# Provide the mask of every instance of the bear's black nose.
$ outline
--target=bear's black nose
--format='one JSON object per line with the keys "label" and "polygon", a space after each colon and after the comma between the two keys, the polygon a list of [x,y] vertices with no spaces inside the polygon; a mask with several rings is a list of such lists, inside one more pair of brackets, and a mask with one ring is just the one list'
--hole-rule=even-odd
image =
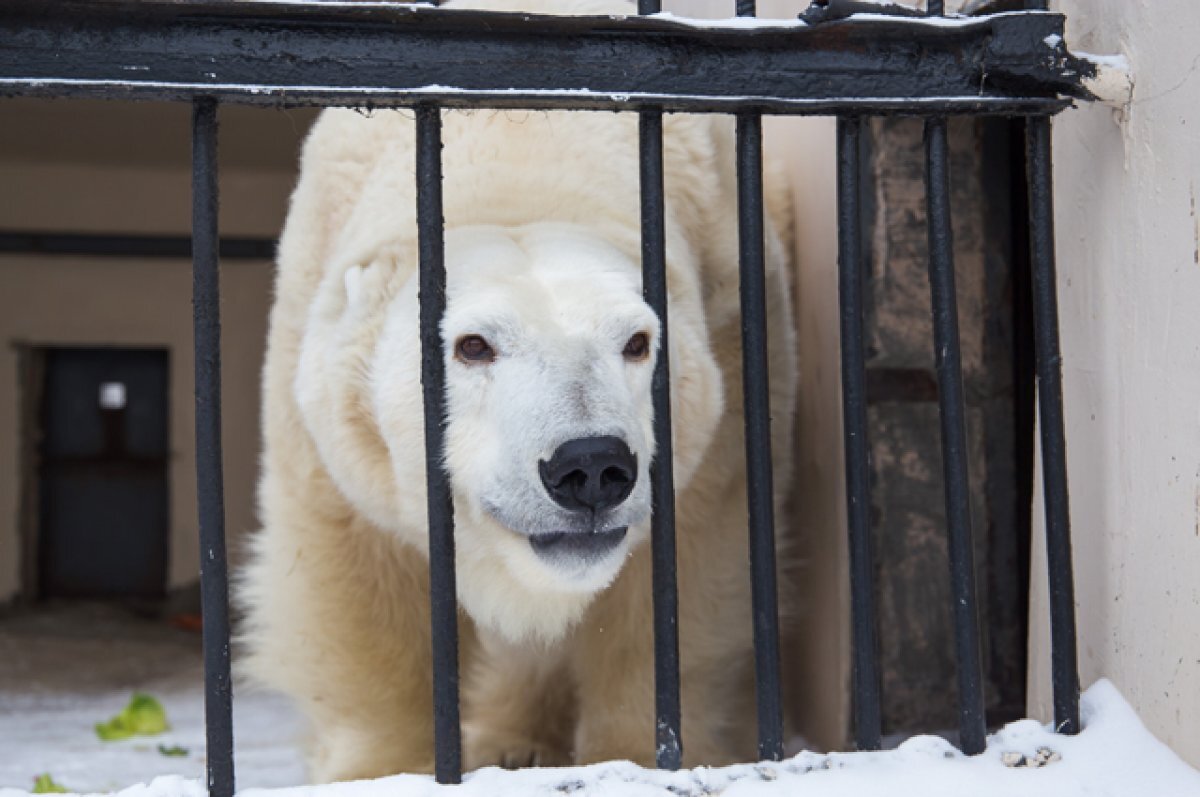
{"label": "bear's black nose", "polygon": [[549,460],[539,462],[539,473],[549,495],[560,505],[569,510],[598,512],[618,505],[626,499],[634,487],[637,477],[637,459],[623,440],[613,436],[573,439],[559,446]]}

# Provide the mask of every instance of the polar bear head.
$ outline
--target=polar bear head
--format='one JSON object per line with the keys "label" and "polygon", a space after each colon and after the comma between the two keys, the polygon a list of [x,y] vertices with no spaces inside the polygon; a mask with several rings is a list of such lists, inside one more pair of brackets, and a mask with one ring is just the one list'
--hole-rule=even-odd
{"label": "polar bear head", "polygon": [[[559,636],[616,576],[629,555],[648,538],[650,507],[649,468],[654,455],[651,385],[661,337],[658,317],[642,298],[641,265],[624,249],[578,225],[542,223],[519,227],[463,227],[446,231],[447,307],[442,323],[447,405],[445,463],[454,491],[459,599],[476,622],[510,638]],[[416,270],[404,274],[384,257],[343,269],[339,286],[328,277],[303,344],[295,391],[307,425],[336,484],[377,525],[426,550],[425,461]],[[709,385],[691,433],[677,435],[677,447],[715,428],[721,408],[716,362],[702,345],[686,365]],[[684,451],[683,460],[697,460],[701,453]]]}

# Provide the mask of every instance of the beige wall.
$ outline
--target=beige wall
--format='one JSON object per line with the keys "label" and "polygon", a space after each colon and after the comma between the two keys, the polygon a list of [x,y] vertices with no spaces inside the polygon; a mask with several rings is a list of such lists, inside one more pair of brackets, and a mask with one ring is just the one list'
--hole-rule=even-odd
{"label": "beige wall", "polygon": [[[193,374],[190,264],[189,260],[0,254],[0,603],[19,590],[20,555],[16,525],[19,482],[17,354],[13,344],[81,346],[160,346],[170,349],[170,531],[169,586],[180,587],[196,580],[198,571],[194,454]],[[187,235],[190,225],[189,108],[177,105],[7,100],[0,104],[0,230]],[[257,471],[259,382],[272,270],[266,261],[229,260],[222,269],[224,424],[227,526],[231,539],[254,526],[253,492]],[[230,235],[275,237],[284,215],[299,139],[311,115],[231,108],[221,111],[222,233]]]}
{"label": "beige wall", "polygon": [[[46,101],[7,99],[0,103],[0,228],[119,233],[187,233],[190,228],[190,108],[185,104],[136,103],[56,100]],[[294,176],[302,136],[313,116],[313,111],[277,111],[228,106],[220,110],[221,232],[225,235],[277,236]]]}
{"label": "beige wall", "polygon": [[[46,346],[152,346],[170,349],[170,463],[169,468],[170,524],[169,585],[175,588],[197,580],[198,551],[195,496],[192,329],[190,308],[191,276],[187,261],[104,258],[1,256],[0,261],[0,340]],[[258,378],[271,273],[269,263],[237,262],[223,268],[223,377],[227,523],[230,536],[253,527],[253,492],[258,434]],[[7,344],[0,348],[0,510],[6,520],[15,518],[18,483],[18,398],[16,350]],[[13,595],[18,586],[18,553],[14,522],[6,522],[0,541],[0,599]]]}
{"label": "beige wall", "polygon": [[[1200,316],[1200,227],[1196,202],[1200,187],[1200,76],[1194,32],[1200,30],[1200,5],[1193,0],[1065,0],[1057,5],[1068,15],[1068,45],[1075,50],[1128,56],[1135,76],[1134,101],[1123,113],[1095,104],[1064,112],[1054,123],[1056,203],[1067,427],[1081,679],[1085,687],[1101,676],[1111,678],[1153,732],[1193,765],[1200,766]],[[1050,700],[1043,544],[1040,536],[1034,541],[1030,709],[1048,720]]]}
{"label": "beige wall", "polygon": [[[771,118],[764,125],[768,150],[784,165],[794,187],[797,325],[801,369],[797,424],[797,464],[792,526],[798,533],[799,556],[803,563],[800,585],[800,616],[796,626],[801,636],[790,661],[792,670],[786,673],[790,700],[803,735],[818,749],[844,749],[849,736],[850,617],[842,429],[837,253],[835,121],[827,118]],[[811,153],[828,153],[814,159]]]}

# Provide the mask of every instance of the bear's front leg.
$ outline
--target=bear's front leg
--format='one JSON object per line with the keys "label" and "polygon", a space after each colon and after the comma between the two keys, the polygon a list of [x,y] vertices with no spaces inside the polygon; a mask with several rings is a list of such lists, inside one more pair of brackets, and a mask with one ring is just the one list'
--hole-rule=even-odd
{"label": "bear's front leg", "polygon": [[[646,767],[656,766],[656,704],[652,642],[643,655],[633,656],[629,650],[614,646],[603,649],[592,648],[592,662],[580,669],[579,714],[575,737],[577,763],[584,764],[613,760],[629,760]],[[735,750],[746,746],[730,738],[735,722],[729,722],[735,689],[729,678],[709,668],[686,671],[681,691],[683,705],[681,730],[684,766],[721,765],[750,760],[751,752],[740,756]],[[599,662],[605,658],[609,661],[607,665]]]}
{"label": "bear's front leg", "polygon": [[655,709],[652,608],[650,588],[648,548],[644,545],[627,562],[614,584],[598,597],[570,641],[572,667],[578,692],[575,750],[576,763],[585,764],[611,760],[630,760],[647,767],[655,763]]}
{"label": "bear's front leg", "polygon": [[[573,667],[578,685],[578,718],[575,738],[577,764],[609,760],[630,760],[645,766],[654,766],[656,754],[656,703],[654,669],[653,613],[648,545],[633,555],[615,584],[599,597],[571,643]],[[686,590],[689,584],[706,587],[705,573],[699,568],[698,577],[681,578],[679,612],[683,766],[720,765],[751,760],[754,754],[752,693],[747,680],[750,646],[747,632],[735,630],[739,619],[726,603],[741,609],[743,601],[732,599],[714,606]]]}
{"label": "bear's front leg", "polygon": [[[433,750],[426,738],[432,731],[419,721],[408,728],[383,728],[382,716],[347,722],[343,724],[328,724],[316,731],[309,761],[310,779],[316,783],[328,783],[370,779],[405,772],[431,773],[433,769]],[[415,711],[408,716],[415,719]]]}
{"label": "bear's front leg", "polygon": [[471,658],[463,678],[463,768],[468,771],[487,766],[498,766],[511,769],[530,766],[567,766],[573,763],[574,693],[573,684],[560,647],[534,643],[514,644],[485,631],[478,630],[478,654]]}
{"label": "bear's front leg", "polygon": [[[241,580],[241,598],[248,617],[241,635],[245,656],[241,664],[257,683],[293,697],[309,721],[311,739],[310,774],[316,783],[371,778],[405,772],[432,772],[433,766],[432,693],[427,562],[420,552],[362,521],[332,518],[316,510],[300,512],[300,501],[272,514],[271,523],[255,536],[253,556]],[[468,652],[472,640],[467,636],[462,643]]]}

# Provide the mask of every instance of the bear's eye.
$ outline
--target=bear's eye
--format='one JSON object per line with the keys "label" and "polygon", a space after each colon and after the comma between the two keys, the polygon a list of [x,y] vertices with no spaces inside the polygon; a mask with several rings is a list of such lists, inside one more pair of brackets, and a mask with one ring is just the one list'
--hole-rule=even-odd
{"label": "bear's eye", "polygon": [[623,356],[627,359],[633,361],[645,360],[649,353],[650,348],[648,335],[642,331],[633,335],[627,343],[623,351]]}
{"label": "bear's eye", "polygon": [[458,339],[455,349],[457,359],[466,362],[472,362],[489,363],[495,361],[495,352],[490,345],[481,335],[467,335]]}

